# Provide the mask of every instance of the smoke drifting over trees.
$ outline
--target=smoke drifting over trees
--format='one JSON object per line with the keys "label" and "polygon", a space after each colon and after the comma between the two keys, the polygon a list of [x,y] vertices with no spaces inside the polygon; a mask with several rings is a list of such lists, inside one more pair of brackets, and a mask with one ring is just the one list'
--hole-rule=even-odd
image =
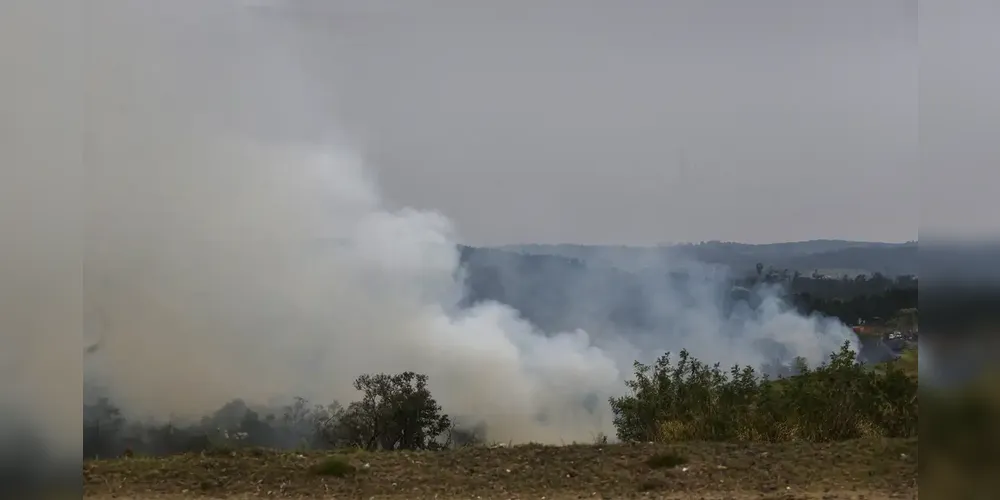
{"label": "smoke drifting over trees", "polygon": [[[457,231],[443,215],[429,211],[390,208],[363,162],[344,142],[325,132],[337,130],[336,117],[313,106],[328,99],[327,91],[300,66],[291,26],[242,10],[182,2],[158,5],[156,12],[107,11],[93,48],[96,61],[90,70],[94,127],[85,289],[90,340],[100,345],[87,361],[88,379],[130,415],[197,419],[235,397],[262,403],[298,395],[314,401],[350,401],[355,393],[351,381],[360,373],[413,371],[429,375],[435,396],[449,414],[478,420],[494,438],[551,442],[586,439],[612,425],[606,405],[589,408],[581,402],[618,395],[632,363],[644,350],[686,348],[703,359],[757,365],[771,359],[773,346],[818,362],[853,335],[839,323],[806,317],[784,307],[775,294],[766,294],[758,312],[724,316],[718,298],[730,282],[688,262],[670,264],[696,277],[683,286],[668,284],[646,288],[655,292],[653,325],[660,333],[635,343],[603,324],[588,332],[567,320],[565,332],[541,332],[507,305],[488,301],[463,308]],[[574,298],[578,311],[608,300],[597,287],[580,289]],[[296,125],[280,131],[268,129],[275,122]],[[295,133],[297,124],[312,124],[308,133]]]}
{"label": "smoke drifting over trees", "polygon": [[332,91],[310,77],[293,22],[216,2],[179,1],[137,4],[95,2],[88,17],[85,78],[87,110],[83,304],[87,353],[84,368],[89,403],[106,396],[130,419],[196,421],[237,397],[252,405],[278,405],[300,396],[316,402],[355,401],[354,379],[360,374],[413,372],[428,375],[434,397],[448,414],[484,428],[489,439],[555,443],[590,440],[596,432],[614,433],[608,399],[621,394],[635,359],[650,361],[663,351],[685,348],[704,361],[759,366],[775,359],[801,356],[816,364],[855,336],[838,321],[803,315],[784,304],[777,290],[759,289],[759,308],[727,311],[721,298],[729,292],[730,278],[711,267],[684,261],[666,262],[670,270],[687,274],[687,281],[645,282],[630,299],[648,309],[647,322],[630,333],[618,328],[614,320],[577,322],[576,314],[621,298],[607,296],[608,286],[591,280],[565,285],[575,289],[552,331],[543,331],[509,306],[491,299],[468,304],[458,246],[459,230],[440,212],[395,207],[381,196],[374,175],[338,131],[337,115],[326,107]]}

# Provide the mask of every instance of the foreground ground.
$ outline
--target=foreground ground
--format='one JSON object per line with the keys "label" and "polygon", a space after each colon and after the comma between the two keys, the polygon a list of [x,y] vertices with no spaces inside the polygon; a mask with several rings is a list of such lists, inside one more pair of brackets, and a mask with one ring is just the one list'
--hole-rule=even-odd
{"label": "foreground ground", "polygon": [[85,498],[175,499],[186,498],[386,498],[394,499],[509,498],[559,499],[566,498],[917,498],[917,439],[900,440],[870,440],[823,444],[794,443],[772,444],[692,443],[669,445],[578,445],[561,447],[519,446],[508,448],[470,448],[441,452],[405,452],[369,453],[356,451],[301,453],[258,450],[151,458],[139,457],[85,462],[83,470]]}

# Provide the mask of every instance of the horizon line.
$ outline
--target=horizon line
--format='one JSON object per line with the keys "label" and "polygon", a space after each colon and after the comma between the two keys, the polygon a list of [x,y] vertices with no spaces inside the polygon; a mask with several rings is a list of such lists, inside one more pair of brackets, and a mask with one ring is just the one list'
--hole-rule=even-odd
{"label": "horizon line", "polygon": [[706,240],[694,242],[667,242],[652,244],[627,244],[605,243],[575,243],[571,242],[553,243],[540,243],[536,242],[520,243],[485,244],[458,243],[465,246],[477,246],[487,248],[496,248],[520,246],[556,246],[607,247],[611,246],[625,248],[656,248],[710,244],[724,244],[752,246],[788,245],[821,242],[838,242],[850,244],[899,245],[905,245],[920,244],[918,239],[899,241],[855,240],[828,238],[782,241],[766,243],[751,243],[728,240]]}

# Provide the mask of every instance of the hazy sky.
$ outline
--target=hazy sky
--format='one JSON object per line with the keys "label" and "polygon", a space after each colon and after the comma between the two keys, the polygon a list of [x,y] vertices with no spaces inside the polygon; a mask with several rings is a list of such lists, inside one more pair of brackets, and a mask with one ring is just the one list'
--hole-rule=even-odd
{"label": "hazy sky", "polygon": [[[89,2],[88,16],[105,24],[90,34],[87,73],[94,103],[121,101],[135,93],[133,109],[155,95],[188,121],[214,110],[237,122],[241,109],[266,110],[274,119],[251,119],[269,135],[318,136],[330,120],[345,128],[377,174],[388,199],[397,204],[440,210],[455,221],[464,240],[477,244],[552,242],[634,244],[715,239],[760,242],[829,238],[900,241],[916,238],[919,184],[917,15],[915,2],[895,0],[784,1],[644,0],[510,0],[502,2],[350,0],[242,1],[262,5],[259,15],[292,20],[299,69],[311,76],[312,91],[302,91],[302,73],[279,70],[286,40],[274,39],[275,50],[240,47],[240,36],[272,37],[239,32],[216,2],[189,1],[190,10],[157,8],[158,2]],[[197,40],[174,39],[178,23],[202,23]],[[142,27],[122,26],[115,13],[123,19],[149,18]],[[164,40],[158,56],[144,47],[157,37]],[[91,104],[107,115],[117,109],[110,104]],[[127,38],[98,37],[112,28]],[[1000,143],[983,138],[983,148]],[[102,127],[92,116],[89,127]],[[232,102],[218,103],[220,93]]]}
{"label": "hazy sky", "polygon": [[336,103],[328,103],[377,169],[387,196],[397,203],[439,209],[457,222],[463,236],[472,243],[553,242],[645,244],[716,239],[758,242],[828,238],[900,241],[917,238],[918,64],[916,1],[891,0],[800,1],[643,1],[551,0],[478,3],[453,1],[369,2],[364,8],[335,6],[361,2],[301,2],[310,26],[304,65],[335,89]]}

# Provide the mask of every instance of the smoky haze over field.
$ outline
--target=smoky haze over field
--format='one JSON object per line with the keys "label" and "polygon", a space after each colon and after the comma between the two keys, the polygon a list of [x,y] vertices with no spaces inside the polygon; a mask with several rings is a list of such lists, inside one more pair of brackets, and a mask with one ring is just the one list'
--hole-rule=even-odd
{"label": "smoky haze over field", "polygon": [[[817,363],[853,335],[843,325],[786,312],[774,293],[767,293],[758,313],[724,318],[720,297],[729,289],[726,277],[688,262],[667,262],[671,268],[696,275],[686,287],[650,284],[658,334],[634,343],[613,330],[540,332],[503,304],[487,302],[464,308],[457,228],[441,213],[395,207],[381,195],[375,177],[341,131],[337,115],[320,106],[335,91],[313,76],[300,54],[324,50],[297,40],[295,22],[221,2],[95,2],[89,21],[87,192],[89,201],[84,279],[87,342],[98,345],[86,360],[86,380],[134,417],[200,417],[236,397],[261,404],[299,395],[318,402],[355,400],[352,378],[363,373],[411,370],[428,374],[433,393],[447,413],[485,424],[490,439],[557,443],[591,439],[596,432],[614,433],[607,404],[587,404],[622,392],[633,361],[685,347],[702,360],[758,365],[771,360],[775,344]],[[576,293],[581,307],[608,300],[597,284]],[[297,138],[288,130],[308,129]]]}

